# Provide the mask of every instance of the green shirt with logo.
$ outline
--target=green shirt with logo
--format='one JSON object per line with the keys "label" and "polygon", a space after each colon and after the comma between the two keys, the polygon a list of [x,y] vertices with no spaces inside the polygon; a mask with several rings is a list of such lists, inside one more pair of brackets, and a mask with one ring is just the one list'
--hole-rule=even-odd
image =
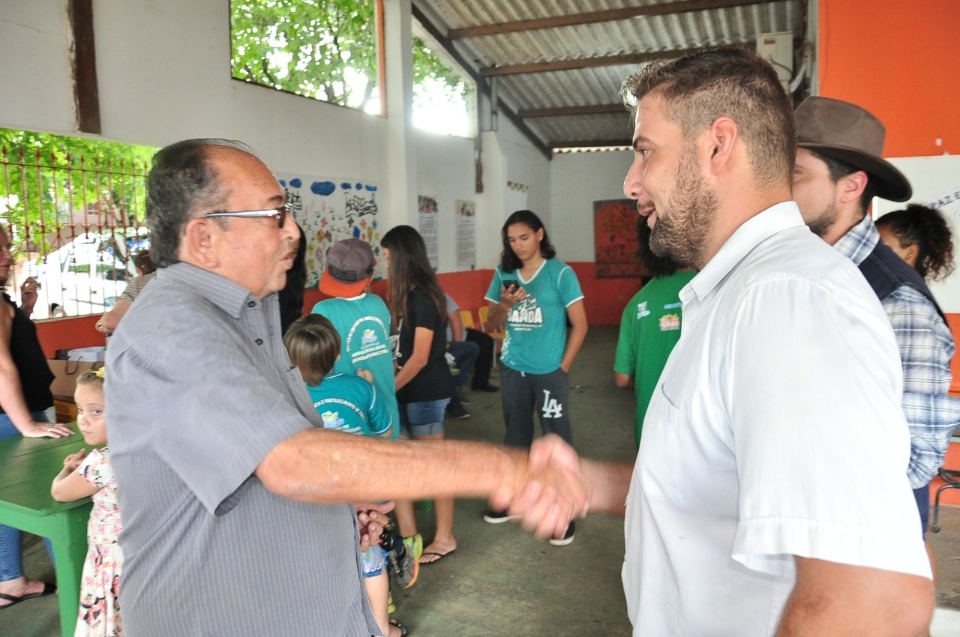
{"label": "green shirt with logo", "polygon": [[500,302],[502,289],[506,281],[515,281],[526,291],[526,298],[511,308],[505,318],[506,334],[503,344],[501,363],[517,371],[535,374],[546,374],[554,372],[560,367],[567,340],[567,318],[566,309],[572,304],[584,298],[577,276],[571,267],[556,259],[547,259],[529,281],[522,280],[519,270],[507,274],[498,266],[485,296],[486,300],[496,303]]}
{"label": "green shirt with logo", "polygon": [[637,405],[635,417],[635,441],[639,444],[644,416],[660,376],[670,354],[680,337],[682,313],[682,305],[679,299],[679,292],[696,275],[695,271],[683,271],[667,277],[653,278],[627,304],[622,315],[614,366],[614,372],[634,376]]}
{"label": "green shirt with logo", "polygon": [[357,369],[367,369],[372,373],[378,394],[385,405],[393,423],[394,437],[398,437],[400,421],[395,388],[393,355],[390,345],[390,312],[381,297],[367,293],[354,298],[330,298],[317,303],[311,311],[329,319],[341,337],[341,358],[334,364],[333,373],[356,375]]}

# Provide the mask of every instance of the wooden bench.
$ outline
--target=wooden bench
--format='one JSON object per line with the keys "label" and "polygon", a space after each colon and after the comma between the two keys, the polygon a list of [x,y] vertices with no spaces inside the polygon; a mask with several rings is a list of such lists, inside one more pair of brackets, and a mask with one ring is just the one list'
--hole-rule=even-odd
{"label": "wooden bench", "polygon": [[74,634],[78,611],[80,580],[87,547],[86,532],[91,504],[89,497],[69,503],[56,502],[50,495],[50,487],[53,479],[62,468],[63,457],[85,447],[82,437],[76,435],[60,439],[11,437],[0,439],[0,523],[49,539],[53,548],[62,635],[70,637]]}

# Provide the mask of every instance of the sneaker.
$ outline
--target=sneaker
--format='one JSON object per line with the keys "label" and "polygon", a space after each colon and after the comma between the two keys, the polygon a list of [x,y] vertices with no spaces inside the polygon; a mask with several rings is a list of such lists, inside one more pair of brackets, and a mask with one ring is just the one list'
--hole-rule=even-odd
{"label": "sneaker", "polygon": [[488,510],[485,514],[483,518],[486,522],[493,524],[498,524],[510,521],[521,517],[516,515],[510,516],[506,510],[500,511]]}
{"label": "sneaker", "polygon": [[470,401],[467,395],[463,391],[462,387],[458,387],[456,390],[461,404],[470,404]]}
{"label": "sneaker", "polygon": [[573,542],[575,535],[575,523],[571,520],[562,538],[550,538],[549,543],[554,546],[566,546]]}
{"label": "sneaker", "polygon": [[402,538],[395,527],[387,527],[381,536],[380,545],[387,552],[398,583],[404,589],[411,587],[416,581],[419,570],[419,555],[422,551],[422,537],[418,534],[409,538]]}
{"label": "sneaker", "polygon": [[392,592],[388,591],[388,614],[392,614],[396,612],[396,607],[393,601]]}
{"label": "sneaker", "polygon": [[420,565],[419,561],[423,552],[423,539],[421,534],[418,533],[411,536],[403,538],[402,543],[406,550],[407,555],[412,561],[412,576],[407,584],[401,584],[402,588],[409,588],[413,586],[417,579]]}
{"label": "sneaker", "polygon": [[447,414],[454,418],[459,419],[463,419],[470,418],[470,414],[461,404],[452,402],[447,405]]}

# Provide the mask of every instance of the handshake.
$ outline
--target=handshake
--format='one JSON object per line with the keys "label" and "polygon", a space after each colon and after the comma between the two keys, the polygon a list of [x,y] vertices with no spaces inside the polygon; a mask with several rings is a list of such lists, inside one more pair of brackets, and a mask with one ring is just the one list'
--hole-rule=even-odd
{"label": "handshake", "polygon": [[510,516],[519,518],[522,527],[540,539],[562,537],[570,521],[586,516],[596,496],[592,478],[595,468],[593,461],[580,459],[574,449],[555,434],[549,434],[533,442],[525,466],[520,468],[518,474],[506,477],[503,483],[488,497],[492,509],[508,511]]}

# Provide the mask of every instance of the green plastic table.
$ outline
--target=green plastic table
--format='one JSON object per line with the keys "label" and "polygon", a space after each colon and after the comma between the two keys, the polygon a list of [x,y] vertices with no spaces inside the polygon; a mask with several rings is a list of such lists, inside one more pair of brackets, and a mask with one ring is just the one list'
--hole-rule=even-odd
{"label": "green plastic table", "polygon": [[47,538],[52,542],[54,556],[62,634],[67,637],[73,636],[78,612],[80,579],[87,546],[86,531],[91,504],[89,497],[69,503],[56,502],[50,495],[51,482],[60,470],[64,456],[86,447],[80,434],[63,438],[25,438],[18,436],[0,439],[0,523]]}

